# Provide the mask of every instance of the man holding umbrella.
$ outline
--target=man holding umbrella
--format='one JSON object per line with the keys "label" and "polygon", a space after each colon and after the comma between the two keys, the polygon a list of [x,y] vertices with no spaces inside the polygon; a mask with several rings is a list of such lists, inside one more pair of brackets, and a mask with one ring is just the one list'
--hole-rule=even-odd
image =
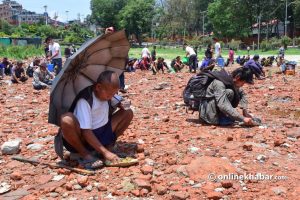
{"label": "man holding umbrella", "polygon": [[85,167],[94,169],[102,166],[104,164],[98,159],[94,158],[91,154],[92,151],[95,151],[103,156],[106,161],[110,161],[112,163],[116,163],[119,161],[119,157],[110,151],[119,136],[123,134],[128,127],[133,117],[133,113],[131,109],[124,109],[121,103],[117,104],[119,110],[112,115],[110,101],[119,89],[119,79],[117,74],[112,71],[104,71],[99,76],[96,83],[80,92],[73,102],[69,112],[62,115],[61,120],[61,128],[63,139],[63,143],[66,149],[74,153],[80,153],[82,163]]}

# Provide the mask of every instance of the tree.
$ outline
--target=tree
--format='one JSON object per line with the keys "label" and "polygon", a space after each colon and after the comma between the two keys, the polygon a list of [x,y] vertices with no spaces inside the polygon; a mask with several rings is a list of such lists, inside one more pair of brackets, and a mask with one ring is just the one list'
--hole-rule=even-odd
{"label": "tree", "polygon": [[149,33],[151,29],[152,22],[152,18],[154,14],[154,9],[155,1],[153,0],[129,0],[127,4],[120,12],[118,18],[119,16],[120,22],[119,20],[120,27],[125,28],[128,33],[133,34],[137,37],[137,39],[141,44],[141,35],[144,33]]}
{"label": "tree", "polygon": [[119,13],[126,4],[128,0],[91,0],[91,6],[90,6],[92,13],[90,17],[90,20],[98,25],[99,25],[105,28],[106,27],[114,26],[114,27],[118,28],[118,19],[117,17]]}
{"label": "tree", "polygon": [[219,37],[231,38],[234,37],[241,37],[246,36],[250,33],[251,22],[248,21],[247,17],[244,13],[245,9],[243,5],[239,3],[235,0],[216,0],[208,6],[208,16],[210,20],[213,25],[214,30],[214,34]]}

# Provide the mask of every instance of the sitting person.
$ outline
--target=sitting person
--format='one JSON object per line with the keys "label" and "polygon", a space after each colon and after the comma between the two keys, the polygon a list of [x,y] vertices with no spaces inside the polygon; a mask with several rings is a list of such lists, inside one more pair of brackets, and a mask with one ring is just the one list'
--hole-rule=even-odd
{"label": "sitting person", "polygon": [[157,62],[154,62],[154,65],[158,73],[161,69],[162,73],[164,73],[164,66],[168,71],[169,68],[166,63],[165,61],[164,63],[164,58],[160,57],[158,57]]}
{"label": "sitting person", "polygon": [[[219,125],[228,125],[232,124],[236,121],[244,122],[246,124],[250,125],[253,123],[252,118],[247,111],[247,102],[245,94],[241,88],[245,83],[252,84],[253,82],[253,75],[250,69],[241,67],[232,72],[230,76],[225,70],[210,72],[205,72],[209,77],[213,77],[212,81],[209,84],[206,89],[206,94],[204,100],[200,101],[199,112],[200,121],[204,123]],[[236,109],[239,104],[243,111],[243,117]]]}
{"label": "sitting person", "polygon": [[101,167],[103,163],[92,155],[92,151],[95,151],[103,156],[105,160],[115,163],[119,161],[119,157],[111,151],[118,137],[121,136],[128,127],[133,117],[133,113],[131,109],[124,110],[124,109],[121,103],[118,104],[119,110],[115,112],[111,112],[111,106],[110,101],[119,89],[119,79],[117,73],[110,71],[104,71],[99,76],[95,84],[84,89],[80,92],[73,102],[68,113],[63,114],[61,117],[61,132],[56,136],[55,143],[55,147],[59,147],[63,144],[69,152],[79,153],[82,162],[86,168],[93,168],[93,169]]}
{"label": "sitting person", "polygon": [[172,60],[171,65],[171,67],[176,71],[174,72],[179,72],[187,65],[183,64],[182,60],[181,62],[181,57],[179,56],[176,57],[176,58]]}
{"label": "sitting person", "polygon": [[134,72],[135,70],[134,65],[137,60],[136,58],[130,58],[127,63],[126,70],[128,72]]}
{"label": "sitting person", "polygon": [[265,78],[265,73],[262,66],[260,65],[259,60],[259,55],[253,55],[255,56],[244,64],[244,68],[249,68],[256,77],[256,78],[260,80]]}
{"label": "sitting person", "polygon": [[25,74],[25,69],[24,71],[23,64],[25,64],[21,61],[17,61],[16,66],[13,66],[11,72],[11,79],[12,83],[23,83],[28,80],[28,78]]}
{"label": "sitting person", "polygon": [[202,63],[200,67],[200,71],[211,71],[214,69],[216,62],[215,64],[215,59],[212,58],[210,59],[205,58]]}
{"label": "sitting person", "polygon": [[33,74],[33,88],[37,90],[48,88],[50,88],[50,85],[52,85],[52,80],[50,79],[54,79],[54,75],[47,69],[47,63],[44,61],[42,61],[42,62],[37,69],[36,68]]}
{"label": "sitting person", "polygon": [[26,75],[30,77],[33,77],[33,74],[36,69],[37,69],[40,64],[41,61],[40,58],[35,58],[32,63],[28,66],[26,71]]}
{"label": "sitting person", "polygon": [[10,62],[9,62],[7,57],[4,57],[0,65],[0,67],[4,73],[5,75],[10,76],[11,74],[11,70],[13,66]]}

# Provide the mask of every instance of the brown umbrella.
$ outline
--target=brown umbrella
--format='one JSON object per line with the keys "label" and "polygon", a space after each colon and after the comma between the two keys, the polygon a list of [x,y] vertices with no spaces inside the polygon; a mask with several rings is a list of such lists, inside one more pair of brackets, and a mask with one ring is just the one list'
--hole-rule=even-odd
{"label": "brown umbrella", "polygon": [[100,73],[106,70],[111,70],[120,74],[124,70],[130,46],[124,30],[117,32],[101,35],[83,44],[75,54],[67,59],[62,70],[55,79],[53,83],[50,96],[50,100],[48,122],[60,126],[60,116],[64,113],[68,111],[77,94],[83,89],[95,83]]}

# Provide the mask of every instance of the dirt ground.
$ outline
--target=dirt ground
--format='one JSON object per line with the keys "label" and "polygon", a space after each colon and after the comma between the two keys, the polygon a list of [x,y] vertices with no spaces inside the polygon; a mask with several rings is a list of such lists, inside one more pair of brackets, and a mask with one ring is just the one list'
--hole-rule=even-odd
{"label": "dirt ground", "polygon": [[[268,79],[264,80],[257,80],[254,85],[244,86],[249,100],[249,109],[252,114],[262,119],[264,125],[257,127],[242,127],[236,126],[226,127],[206,126],[198,123],[198,113],[187,113],[183,105],[182,92],[188,80],[192,75],[185,72],[174,74],[159,74],[154,76],[149,72],[126,73],[126,83],[129,87],[128,92],[123,96],[131,102],[134,113],[134,118],[129,128],[119,140],[117,146],[119,150],[139,159],[139,164],[126,168],[105,167],[96,171],[95,175],[90,176],[78,174],[65,169],[56,169],[41,165],[33,165],[16,161],[11,159],[12,155],[0,155],[0,190],[6,186],[9,191],[0,195],[0,199],[131,199],[261,199],[299,199],[300,193],[300,160],[299,156],[300,132],[300,101],[299,72],[294,76],[285,76],[275,73],[277,68],[267,68]],[[47,123],[50,90],[34,91],[31,84],[32,80],[28,80],[26,84],[10,85],[8,77],[0,82],[1,93],[0,100],[0,145],[9,140],[21,140],[20,151],[17,155],[29,158],[37,158],[40,162],[55,163],[60,161],[54,152],[53,140],[58,128]]]}

